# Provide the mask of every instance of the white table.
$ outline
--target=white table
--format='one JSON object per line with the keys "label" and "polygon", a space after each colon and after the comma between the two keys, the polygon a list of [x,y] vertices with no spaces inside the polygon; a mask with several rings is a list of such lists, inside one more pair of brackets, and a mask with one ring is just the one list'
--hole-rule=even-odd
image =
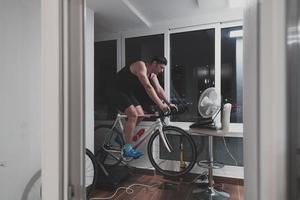
{"label": "white table", "polygon": [[189,133],[193,135],[210,135],[220,137],[243,137],[243,125],[241,124],[230,124],[229,129],[225,131],[226,130],[219,129],[221,130],[217,130],[202,128],[190,128],[186,129],[186,126],[185,129],[186,131],[187,129]]}
{"label": "white table", "polygon": [[[213,173],[213,169],[221,165],[217,164],[219,163],[214,162],[213,153],[213,137],[243,137],[243,126],[240,124],[231,124],[228,130],[223,130],[221,129],[219,130],[203,128],[192,128],[188,129],[189,133],[193,135],[197,135],[208,136],[209,158],[210,159],[206,162],[207,161],[201,162],[201,161],[197,164],[201,167],[204,167],[208,169],[208,178],[209,184],[208,189],[199,193],[199,197],[205,199],[229,199],[230,197],[228,193],[217,191],[214,187]],[[207,166],[205,166],[205,163],[207,163]]]}

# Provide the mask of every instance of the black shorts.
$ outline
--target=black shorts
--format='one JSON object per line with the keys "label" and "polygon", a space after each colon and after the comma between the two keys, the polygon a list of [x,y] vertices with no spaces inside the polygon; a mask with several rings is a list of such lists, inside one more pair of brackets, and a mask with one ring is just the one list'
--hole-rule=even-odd
{"label": "black shorts", "polygon": [[111,100],[114,106],[119,110],[123,112],[125,112],[125,111],[129,106],[134,105],[132,106],[137,106],[141,105],[139,101],[137,99],[132,92],[127,92],[127,93],[120,91],[115,91],[113,95],[111,96]]}

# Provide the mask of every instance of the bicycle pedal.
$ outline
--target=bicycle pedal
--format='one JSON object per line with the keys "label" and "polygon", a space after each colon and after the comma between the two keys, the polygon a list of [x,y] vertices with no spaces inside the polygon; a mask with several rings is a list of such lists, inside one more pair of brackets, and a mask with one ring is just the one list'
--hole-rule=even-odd
{"label": "bicycle pedal", "polygon": [[132,161],[134,158],[130,157],[128,157],[124,156],[124,152],[122,150],[121,153],[121,157],[123,161],[128,162]]}
{"label": "bicycle pedal", "polygon": [[121,149],[119,148],[115,148],[112,146],[105,146],[102,148],[106,151],[117,151],[121,152]]}
{"label": "bicycle pedal", "polygon": [[105,149],[109,149],[111,146],[112,145],[106,144],[102,147]]}

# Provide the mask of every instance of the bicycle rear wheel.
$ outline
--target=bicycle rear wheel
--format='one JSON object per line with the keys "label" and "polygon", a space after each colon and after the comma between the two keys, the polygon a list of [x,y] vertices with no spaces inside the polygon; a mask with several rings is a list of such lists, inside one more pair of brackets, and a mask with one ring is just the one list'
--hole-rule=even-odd
{"label": "bicycle rear wheel", "polygon": [[27,184],[22,195],[21,200],[42,200],[42,195],[41,178],[41,170],[39,170],[33,175]]}
{"label": "bicycle rear wheel", "polygon": [[171,148],[171,153],[167,150],[160,136],[159,131],[157,131],[150,137],[148,145],[148,153],[149,159],[154,168],[160,173],[166,176],[176,177],[181,176],[188,173],[192,169],[196,162],[197,155],[196,154],[196,147],[194,142],[190,135],[180,128],[171,126],[163,127],[163,132],[169,143]]}
{"label": "bicycle rear wheel", "polygon": [[[87,149],[86,148],[85,159],[85,182],[86,194],[87,198],[89,198],[91,193],[95,187],[97,176],[98,175],[97,171],[96,162],[93,153]],[[42,200],[42,191],[41,174],[41,170],[40,170],[34,174],[29,181],[26,186],[22,195],[21,200]]]}
{"label": "bicycle rear wheel", "polygon": [[85,160],[85,182],[86,194],[87,198],[89,198],[91,194],[95,187],[98,173],[97,172],[97,167],[95,158],[93,154],[90,150],[86,149]]}
{"label": "bicycle rear wheel", "polygon": [[122,160],[122,156],[121,154],[122,148],[124,144],[124,140],[120,128],[109,126],[111,125],[100,125],[95,131],[95,145],[96,143],[95,150],[95,156],[98,162],[103,164],[104,166],[109,167],[115,166],[119,164]]}

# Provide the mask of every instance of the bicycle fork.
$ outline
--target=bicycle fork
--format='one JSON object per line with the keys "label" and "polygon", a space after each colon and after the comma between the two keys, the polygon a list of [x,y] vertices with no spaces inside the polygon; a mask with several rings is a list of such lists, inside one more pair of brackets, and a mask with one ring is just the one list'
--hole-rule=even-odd
{"label": "bicycle fork", "polygon": [[170,152],[173,150],[173,149],[168,140],[165,133],[163,131],[163,127],[161,126],[159,126],[158,129],[160,136],[165,146],[169,153]]}

